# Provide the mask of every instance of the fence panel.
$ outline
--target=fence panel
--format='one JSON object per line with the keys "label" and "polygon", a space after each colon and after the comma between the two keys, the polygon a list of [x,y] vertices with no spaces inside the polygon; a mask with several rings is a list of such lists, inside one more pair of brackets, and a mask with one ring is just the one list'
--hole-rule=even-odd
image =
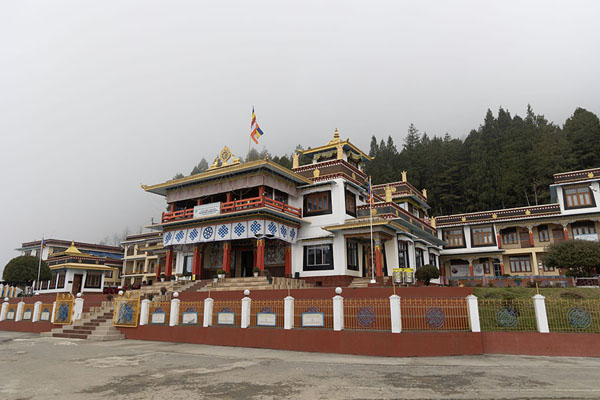
{"label": "fence panel", "polygon": [[251,300],[250,325],[252,327],[269,327],[284,328],[284,300]]}
{"label": "fence panel", "polygon": [[197,325],[203,325],[204,301],[190,302],[186,302],[182,301],[179,305],[179,325],[188,325],[192,326]]}
{"label": "fence panel", "polygon": [[537,327],[533,299],[480,299],[478,301],[481,329],[483,331],[537,331]]}
{"label": "fence panel", "polygon": [[469,324],[468,313],[465,298],[401,298],[401,308],[402,330],[405,331],[467,331],[470,329]]}
{"label": "fence panel", "polygon": [[24,306],[22,318],[23,321],[31,321],[33,317],[34,305],[35,304],[25,304]]}
{"label": "fence panel", "polygon": [[600,299],[546,299],[546,309],[548,318],[549,328],[551,332],[577,332],[600,333]]}
{"label": "fence panel", "polygon": [[127,292],[120,296],[119,296],[114,300],[113,325],[123,327],[137,327],[139,321],[140,303],[140,292]]}
{"label": "fence panel", "polygon": [[49,303],[47,304],[42,304],[40,308],[40,313],[39,322],[50,322],[51,320],[52,314],[53,304]]}
{"label": "fence panel", "polygon": [[212,326],[240,326],[241,320],[241,300],[233,300],[227,301],[215,300],[213,304],[213,315]]}
{"label": "fence panel", "polygon": [[7,309],[6,320],[14,320],[16,319],[17,305],[18,304],[9,304],[8,308]]}
{"label": "fence panel", "polygon": [[345,298],[343,303],[344,307],[344,329],[349,330],[368,330],[391,331],[391,326],[390,303],[389,299],[383,298],[375,299],[377,298]]}
{"label": "fence panel", "polygon": [[164,324],[168,325],[169,323],[171,301],[155,301],[149,303],[149,324]]}
{"label": "fence panel", "polygon": [[333,329],[333,299],[297,299],[294,302],[294,328],[322,328]]}
{"label": "fence panel", "polygon": [[74,296],[70,293],[57,293],[56,304],[54,319],[54,324],[66,325],[72,323],[72,313],[74,302]]}

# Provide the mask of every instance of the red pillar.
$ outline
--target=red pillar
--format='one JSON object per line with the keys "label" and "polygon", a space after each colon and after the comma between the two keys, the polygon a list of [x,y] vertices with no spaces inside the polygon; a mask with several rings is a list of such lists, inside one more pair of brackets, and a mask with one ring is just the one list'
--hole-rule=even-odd
{"label": "red pillar", "polygon": [[474,277],[473,261],[471,260],[469,260],[469,269],[470,277]]}
{"label": "red pillar", "polygon": [[227,202],[231,202],[232,200],[232,194],[233,193],[230,192],[226,193],[226,200]]}
{"label": "red pillar", "polygon": [[265,188],[264,185],[260,185],[262,186],[259,186],[259,197],[263,197],[264,195]]}
{"label": "red pillar", "polygon": [[166,253],[165,273],[165,275],[168,279],[172,274],[173,254],[173,249],[168,249]]}
{"label": "red pillar", "polygon": [[195,246],[193,250],[193,272],[191,272],[195,275],[195,279],[199,280],[202,279],[202,264],[203,254],[200,250],[200,246]]}
{"label": "red pillar", "polygon": [[501,235],[498,232],[497,237],[497,245],[500,250],[502,247]]}
{"label": "red pillar", "polygon": [[534,245],[534,241],[533,232],[530,228],[529,230],[529,238],[530,244],[533,248]]}
{"label": "red pillar", "polygon": [[445,263],[440,263],[440,269],[441,283],[443,284],[447,283],[445,281]]}
{"label": "red pillar", "polygon": [[155,273],[157,282],[160,277],[161,271],[160,261],[160,258],[158,258],[156,264],[156,268]]}
{"label": "red pillar", "polygon": [[381,248],[381,245],[376,245],[375,248],[375,256],[376,272],[376,276],[383,276],[383,270],[382,272],[383,264],[383,260]]}
{"label": "red pillar", "polygon": [[501,270],[501,274],[504,275],[505,273],[504,269],[504,265],[502,261],[500,264]]}
{"label": "red pillar", "polygon": [[286,245],[285,250],[285,275],[286,277],[290,277],[292,276],[291,259],[291,245]]}
{"label": "red pillar", "polygon": [[567,240],[569,240],[568,230],[567,226],[563,226],[563,230],[564,238],[565,242]]}
{"label": "red pillar", "polygon": [[224,242],[223,247],[223,271],[224,269],[226,275],[229,275],[231,267],[231,243],[229,242]]}
{"label": "red pillar", "polygon": [[258,239],[257,242],[256,261],[256,265],[259,269],[260,271],[264,271],[264,256],[265,252],[264,251],[265,243],[264,239]]}

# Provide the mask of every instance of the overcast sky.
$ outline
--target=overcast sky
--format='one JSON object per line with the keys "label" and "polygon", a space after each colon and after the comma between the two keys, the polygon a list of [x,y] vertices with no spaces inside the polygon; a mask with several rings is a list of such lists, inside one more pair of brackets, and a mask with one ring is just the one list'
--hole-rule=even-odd
{"label": "overcast sky", "polygon": [[239,157],[247,153],[251,109],[253,104],[264,135],[259,142],[273,154],[291,153],[296,144],[315,147],[330,139],[335,128],[367,152],[371,135],[391,137],[400,145],[410,122],[429,134],[462,137],[481,123],[488,107],[495,112],[501,106],[514,113],[524,114],[528,103],[550,120],[562,125],[578,105],[600,115],[600,4],[596,1],[305,1],[108,1],[46,1],[4,0],[0,2],[0,174],[1,182],[0,269],[15,255],[20,243],[44,237],[96,242],[127,228],[136,233],[164,210],[164,198],[143,192],[139,184],[161,183],[179,172],[188,174],[203,156],[210,162],[225,144]]}

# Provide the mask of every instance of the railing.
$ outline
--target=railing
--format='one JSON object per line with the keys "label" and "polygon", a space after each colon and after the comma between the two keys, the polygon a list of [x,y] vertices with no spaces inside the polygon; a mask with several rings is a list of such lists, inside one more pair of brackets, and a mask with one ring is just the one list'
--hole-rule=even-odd
{"label": "railing", "polygon": [[184,325],[202,325],[203,321],[204,309],[204,301],[190,302],[185,302],[181,301],[179,305],[179,324]]}
{"label": "railing", "polygon": [[[221,203],[221,207],[220,210],[221,214],[258,208],[267,207],[301,218],[301,209],[297,208],[276,200],[274,200],[268,197],[263,196],[261,197],[257,197],[226,202]],[[183,210],[163,213],[162,223],[193,218],[194,212],[193,208]]]}
{"label": "railing", "polygon": [[401,309],[402,329],[408,331],[465,331],[469,330],[469,319],[465,298],[403,298],[401,304]]}
{"label": "railing", "polygon": [[[149,316],[150,316],[149,320],[150,324],[162,324],[169,325],[171,302],[169,301],[157,301],[155,302],[151,302],[149,306]],[[152,314],[164,314],[164,321],[161,315],[157,318]]]}
{"label": "railing", "polygon": [[536,331],[537,327],[533,301],[530,299],[482,299],[478,299],[479,312],[482,331]]}
{"label": "railing", "polygon": [[[255,327],[259,327],[270,326],[278,328],[284,328],[284,300],[252,300],[250,310],[250,326]],[[263,314],[272,317],[270,318],[263,318],[259,319],[259,314]]]}
{"label": "railing", "polygon": [[[333,303],[331,299],[297,299],[294,303],[294,328],[306,328],[307,326],[303,326],[302,315],[304,313],[323,313],[323,324],[322,328],[333,329]],[[319,328],[316,326],[311,326],[311,328]]]}
{"label": "railing", "polygon": [[600,333],[600,299],[546,299],[546,307],[550,332],[575,332]]}
{"label": "railing", "polygon": [[390,301],[386,298],[374,298],[370,299],[366,298],[346,298],[343,303],[344,309],[344,329],[351,330],[370,330],[391,331]]}
{"label": "railing", "polygon": [[[214,301],[213,308],[213,315],[212,326],[239,326],[241,319],[241,300],[233,300],[231,301]],[[227,316],[231,316],[233,318],[219,317],[219,313],[227,314]]]}

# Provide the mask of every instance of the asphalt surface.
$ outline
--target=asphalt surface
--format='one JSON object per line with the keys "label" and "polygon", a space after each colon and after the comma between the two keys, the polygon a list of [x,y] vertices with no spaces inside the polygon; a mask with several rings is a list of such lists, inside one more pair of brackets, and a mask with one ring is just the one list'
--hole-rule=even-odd
{"label": "asphalt surface", "polygon": [[384,399],[394,398],[415,399],[600,399],[600,358],[509,356],[501,355],[422,358],[387,358],[198,345],[126,340],[103,343],[72,339],[44,338],[32,333],[0,332],[0,399],[12,400],[39,399],[266,399],[284,398],[305,399]]}

